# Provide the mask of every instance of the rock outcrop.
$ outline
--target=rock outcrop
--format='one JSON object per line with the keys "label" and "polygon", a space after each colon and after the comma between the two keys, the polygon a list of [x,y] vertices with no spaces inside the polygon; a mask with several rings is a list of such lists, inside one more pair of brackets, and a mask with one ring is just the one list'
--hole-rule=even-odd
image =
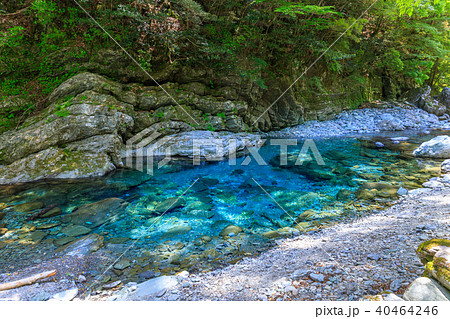
{"label": "rock outcrop", "polygon": [[449,98],[450,94],[449,92],[449,88],[444,88],[440,95],[437,99],[431,96],[431,89],[429,86],[425,88],[414,89],[407,93],[407,98],[408,102],[430,113],[434,114],[438,116],[442,116],[450,113]]}
{"label": "rock outcrop", "polygon": [[[231,132],[241,132],[246,129],[244,120],[248,112],[248,103],[239,99],[235,89],[213,90],[199,82],[176,85],[172,83],[166,83],[159,87],[143,87],[136,84],[123,85],[96,74],[86,72],[77,75],[62,83],[49,97],[50,106],[38,115],[28,119],[20,129],[6,132],[0,137],[0,184],[10,184],[48,179],[85,178],[102,176],[124,165],[122,158],[126,141],[142,131],[158,132],[159,136],[152,143],[156,145],[157,141],[165,136],[171,136],[169,145],[173,151],[172,156],[192,157],[192,139],[223,139],[227,155],[229,140],[237,140],[237,153],[250,146],[260,145],[261,139],[255,135],[240,133],[235,136]],[[202,148],[201,160],[208,159],[214,150]]]}

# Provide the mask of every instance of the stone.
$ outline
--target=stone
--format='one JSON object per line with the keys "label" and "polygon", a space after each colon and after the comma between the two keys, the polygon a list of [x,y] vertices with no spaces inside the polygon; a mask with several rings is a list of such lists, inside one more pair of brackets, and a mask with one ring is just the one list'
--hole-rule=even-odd
{"label": "stone", "polygon": [[312,270],[306,269],[298,269],[293,272],[291,277],[292,277],[293,280],[297,280],[307,276],[313,272]]}
{"label": "stone", "polygon": [[77,239],[75,238],[77,237],[61,237],[54,240],[54,244],[58,246],[62,246],[67,244]]}
{"label": "stone", "polygon": [[448,159],[443,162],[442,161],[441,168],[441,173],[450,173],[450,159]]}
{"label": "stone", "polygon": [[131,293],[119,298],[119,300],[137,301],[144,300],[153,300],[157,298],[161,297],[165,294],[167,290],[171,289],[177,285],[178,283],[176,276],[159,276],[161,277],[154,278],[137,285],[136,290]]}
{"label": "stone", "polygon": [[192,210],[188,212],[187,211],[187,215],[198,218],[204,218],[209,219],[213,218],[215,214],[213,211],[203,210]]}
{"label": "stone", "polygon": [[183,198],[177,197],[173,197],[175,198],[169,198],[158,204],[155,208],[155,212],[159,214],[169,212],[182,207],[185,206],[186,202]]}
{"label": "stone", "polygon": [[380,119],[377,124],[379,130],[384,131],[401,131],[405,129],[404,125],[403,125],[402,121],[401,121],[390,114],[386,113],[387,114],[381,114]]}
{"label": "stone", "polygon": [[423,187],[428,188],[439,188],[444,187],[444,184],[438,181],[434,181],[436,180],[432,181],[429,181],[422,184]]}
{"label": "stone", "polygon": [[359,191],[355,192],[355,196],[357,199],[364,200],[373,200],[375,197],[374,193],[367,189],[363,189],[361,190],[357,190]]}
{"label": "stone", "polygon": [[78,225],[84,225],[93,228],[95,228],[105,223],[110,222],[117,219],[119,215],[126,211],[125,210],[129,203],[121,199],[117,198],[110,198],[89,204],[83,205],[77,208],[70,214],[63,216],[63,222],[70,223]]}
{"label": "stone", "polygon": [[45,207],[45,204],[42,202],[32,202],[30,203],[25,203],[14,206],[13,209],[17,212],[23,213],[28,212],[35,211],[33,210],[41,209]]}
{"label": "stone", "polygon": [[297,223],[305,221],[311,220],[316,216],[318,215],[318,212],[314,210],[310,209],[305,211],[296,218],[295,223]]}
{"label": "stone", "polygon": [[376,261],[381,259],[381,256],[377,254],[373,253],[371,253],[367,255],[367,257],[368,259]]}
{"label": "stone", "polygon": [[89,233],[93,230],[92,229],[79,225],[69,225],[60,230],[62,233],[69,237],[75,237],[88,234]]}
{"label": "stone", "polygon": [[309,276],[311,279],[317,282],[324,282],[325,278],[326,277],[322,274],[310,273]]}
{"label": "stone", "polygon": [[450,290],[450,240],[444,239],[431,239],[419,245],[416,251],[416,253],[421,261],[425,266],[425,271],[428,275],[433,277],[440,282],[441,285]]}
{"label": "stone", "polygon": [[440,103],[447,108],[447,114],[450,107],[450,88],[448,87],[444,87],[441,92],[438,98],[439,103]]}
{"label": "stone", "polygon": [[384,146],[384,144],[380,142],[376,142],[375,145],[379,148],[383,148]]}
{"label": "stone", "polygon": [[397,192],[397,193],[399,196],[403,196],[408,194],[408,190],[406,188],[400,187]]}
{"label": "stone", "polygon": [[131,266],[131,263],[129,259],[121,259],[115,264],[114,265],[114,269],[121,270],[123,270]]}
{"label": "stone", "polygon": [[48,218],[58,216],[62,214],[62,210],[58,207],[55,207],[53,208],[41,216],[43,218]]}
{"label": "stone", "polygon": [[405,300],[392,293],[390,293],[382,296],[384,301],[403,301]]}
{"label": "stone", "polygon": [[53,295],[49,301],[71,301],[76,297],[78,293],[78,289],[77,287],[73,287],[73,288],[67,290]]}
{"label": "stone", "polygon": [[390,284],[389,288],[392,292],[396,292],[397,291],[401,288],[402,284],[402,281],[398,279],[393,280]]}
{"label": "stone", "polygon": [[441,286],[439,284],[436,280],[425,277],[420,277],[413,281],[404,293],[403,298],[408,301],[450,301],[450,292]]}
{"label": "stone", "polygon": [[56,252],[71,256],[84,256],[90,253],[95,252],[100,249],[103,245],[104,237],[97,234],[90,234],[80,238],[67,244],[64,246],[57,249]]}
{"label": "stone", "polygon": [[231,233],[234,233],[235,235],[240,233],[244,230],[240,227],[235,225],[228,225],[221,231],[219,235],[223,237],[227,236]]}
{"label": "stone", "polygon": [[112,289],[117,287],[123,282],[120,280],[116,281],[115,281],[105,285],[103,285],[104,290],[105,289]]}
{"label": "stone", "polygon": [[193,227],[181,225],[183,226],[176,226],[167,230],[162,236],[161,234],[161,239],[165,239],[184,235],[193,229],[191,228]]}
{"label": "stone", "polygon": [[413,151],[413,155],[417,157],[436,158],[450,158],[450,137],[446,135],[442,135],[434,138],[429,141],[422,143],[417,149]]}
{"label": "stone", "polygon": [[336,199],[339,201],[345,201],[349,200],[349,199],[353,193],[351,190],[345,189],[340,189],[336,196]]}
{"label": "stone", "polygon": [[38,226],[37,225],[37,229],[50,229],[60,225],[60,223],[51,223],[47,224],[42,224]]}
{"label": "stone", "polygon": [[155,277],[155,273],[153,271],[149,270],[145,271],[139,274],[139,277],[142,279],[147,280]]}

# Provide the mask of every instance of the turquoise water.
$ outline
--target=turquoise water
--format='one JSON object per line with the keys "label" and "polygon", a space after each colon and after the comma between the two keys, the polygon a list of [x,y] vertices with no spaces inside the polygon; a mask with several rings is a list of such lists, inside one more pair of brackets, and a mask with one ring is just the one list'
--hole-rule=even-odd
{"label": "turquoise water", "polygon": [[[237,165],[230,165],[227,161],[203,163],[197,167],[182,161],[174,162],[160,170],[156,170],[153,176],[130,169],[119,170],[106,177],[87,181],[63,181],[43,182],[18,186],[1,187],[0,203],[10,205],[3,221],[4,225],[12,234],[7,235],[8,243],[0,252],[4,257],[0,263],[0,271],[13,263],[19,254],[25,260],[42,249],[50,252],[57,248],[56,239],[65,237],[61,230],[66,224],[62,216],[38,219],[31,221],[25,219],[31,212],[20,213],[14,210],[14,205],[42,200],[47,205],[58,205],[66,215],[83,205],[114,197],[122,199],[129,203],[125,210],[114,217],[113,221],[91,229],[105,237],[106,248],[117,252],[136,240],[136,245],[124,256],[137,261],[131,268],[111,274],[113,280],[115,276],[139,281],[138,273],[148,270],[167,275],[183,269],[192,271],[207,270],[239,260],[242,256],[255,255],[269,247],[273,237],[294,235],[302,231],[315,231],[344,219],[363,215],[374,209],[380,209],[396,196],[377,196],[369,200],[355,197],[354,192],[365,182],[384,182],[410,189],[416,188],[431,177],[437,175],[440,161],[418,160],[411,157],[412,150],[425,140],[429,140],[432,136],[410,133],[408,142],[394,143],[386,136],[375,136],[320,139],[314,141],[326,165],[320,166],[306,162],[301,166],[293,165],[304,141],[288,148],[288,165],[279,165],[279,146],[264,145],[259,152],[267,165],[258,165],[254,159],[247,165],[241,165],[245,158],[237,158]],[[49,229],[42,229],[47,235],[40,242],[26,248],[16,243],[21,236],[17,230],[26,226],[39,226],[52,223],[58,225]],[[155,208],[166,199],[178,197],[183,194],[183,204],[163,214],[155,212]],[[243,232],[235,231],[229,236],[220,236],[221,231],[230,224],[241,227]],[[374,144],[379,141],[386,145],[380,149]],[[296,218],[308,210],[307,218]],[[301,222],[302,227],[296,229],[297,222]]]}

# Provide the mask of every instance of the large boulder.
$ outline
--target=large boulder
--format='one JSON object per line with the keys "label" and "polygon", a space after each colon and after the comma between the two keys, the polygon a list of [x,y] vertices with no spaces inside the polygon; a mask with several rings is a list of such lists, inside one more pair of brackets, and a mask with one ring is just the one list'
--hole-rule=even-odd
{"label": "large boulder", "polygon": [[123,153],[124,157],[135,156],[138,154],[151,154],[154,156],[169,156],[187,158],[197,158],[200,160],[217,160],[224,159],[231,155],[235,154],[240,155],[244,154],[250,147],[260,147],[264,142],[259,135],[247,133],[238,133],[222,132],[202,131],[194,131],[176,134],[164,137],[164,140],[159,139],[146,146],[136,149],[131,152]]}
{"label": "large boulder", "polygon": [[153,300],[157,298],[161,297],[169,290],[173,288],[178,284],[178,280],[176,276],[163,276],[154,278],[144,282],[138,284],[136,288],[133,292],[129,293],[124,293],[120,296],[113,298],[117,300],[128,301],[134,301]]}
{"label": "large boulder", "polygon": [[433,277],[440,282],[440,284],[450,290],[450,240],[442,239],[433,239],[423,243],[417,248],[416,252],[421,261],[425,266],[425,271],[428,275]]}
{"label": "large boulder", "polygon": [[413,151],[413,155],[418,157],[435,158],[450,158],[450,137],[446,135],[436,137],[429,141],[422,143],[417,149]]}
{"label": "large boulder", "polygon": [[432,279],[425,277],[420,277],[413,281],[413,283],[408,287],[403,296],[403,299],[410,301],[450,301],[450,292],[446,291],[446,289],[440,286],[439,283]]}
{"label": "large boulder", "polygon": [[65,179],[80,178],[97,177],[102,176],[116,168],[109,156],[104,153],[90,153],[74,152],[57,148],[50,148],[16,161],[9,165],[0,168],[0,184],[9,184],[29,182],[44,179]]}

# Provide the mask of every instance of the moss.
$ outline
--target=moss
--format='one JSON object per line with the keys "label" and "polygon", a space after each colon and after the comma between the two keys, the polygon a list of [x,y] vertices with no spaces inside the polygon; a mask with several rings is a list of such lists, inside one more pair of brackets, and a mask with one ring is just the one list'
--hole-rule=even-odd
{"label": "moss", "polygon": [[430,253],[431,250],[435,247],[439,246],[450,247],[450,240],[444,239],[431,239],[431,240],[421,243],[418,247],[416,251],[416,253],[420,259],[422,263],[426,264],[431,261],[433,261],[434,255],[434,253]]}

